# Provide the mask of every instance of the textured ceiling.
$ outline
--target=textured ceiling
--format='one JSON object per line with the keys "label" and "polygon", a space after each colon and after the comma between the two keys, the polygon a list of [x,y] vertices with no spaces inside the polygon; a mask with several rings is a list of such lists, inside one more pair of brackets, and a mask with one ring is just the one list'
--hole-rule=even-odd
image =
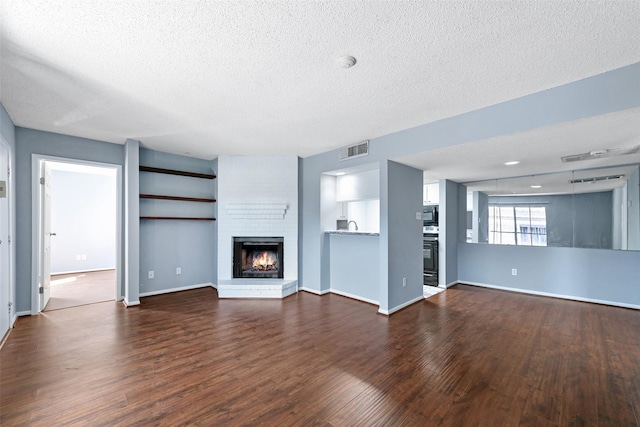
{"label": "textured ceiling", "polygon": [[[153,149],[211,159],[222,154],[269,154],[306,156],[483,107],[571,82],[640,61],[640,1],[487,2],[469,1],[273,1],[41,0],[2,0],[0,99],[16,125],[118,143],[132,138]],[[348,70],[338,67],[338,58],[346,54],[356,56],[357,64]]]}

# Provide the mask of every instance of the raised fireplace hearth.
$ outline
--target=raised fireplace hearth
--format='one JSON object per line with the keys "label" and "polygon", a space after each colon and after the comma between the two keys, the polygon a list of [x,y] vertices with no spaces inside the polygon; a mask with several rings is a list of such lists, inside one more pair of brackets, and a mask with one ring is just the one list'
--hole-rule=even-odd
{"label": "raised fireplace hearth", "polygon": [[284,241],[283,237],[233,237],[233,278],[266,279],[282,279],[284,276],[283,262],[284,258]]}

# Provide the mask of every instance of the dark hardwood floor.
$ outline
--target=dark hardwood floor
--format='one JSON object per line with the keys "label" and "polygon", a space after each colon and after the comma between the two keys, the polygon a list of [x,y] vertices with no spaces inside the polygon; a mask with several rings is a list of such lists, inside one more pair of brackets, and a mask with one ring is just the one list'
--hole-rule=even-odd
{"label": "dark hardwood floor", "polygon": [[126,308],[113,301],[20,318],[0,353],[0,424],[4,426],[194,425],[407,426],[638,426],[640,413],[640,311],[511,293],[459,285],[387,317],[376,314],[376,307],[335,295],[318,296],[302,292],[282,300],[218,300],[215,290],[208,288],[144,298],[141,306]]}

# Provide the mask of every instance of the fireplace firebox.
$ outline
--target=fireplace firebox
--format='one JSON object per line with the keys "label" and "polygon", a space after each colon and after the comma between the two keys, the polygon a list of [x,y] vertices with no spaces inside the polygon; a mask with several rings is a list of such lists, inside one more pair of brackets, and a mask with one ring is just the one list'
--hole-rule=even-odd
{"label": "fireplace firebox", "polygon": [[233,242],[233,278],[252,278],[256,279],[265,278],[284,278],[283,263],[283,237],[234,237]]}

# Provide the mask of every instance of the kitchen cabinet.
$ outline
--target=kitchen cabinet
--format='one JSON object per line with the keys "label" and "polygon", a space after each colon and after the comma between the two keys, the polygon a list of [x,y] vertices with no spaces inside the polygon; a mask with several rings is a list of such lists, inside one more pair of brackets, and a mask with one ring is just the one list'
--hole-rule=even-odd
{"label": "kitchen cabinet", "polygon": [[349,212],[348,207],[348,203],[346,202],[337,202],[337,219],[344,220],[350,219],[348,217]]}

